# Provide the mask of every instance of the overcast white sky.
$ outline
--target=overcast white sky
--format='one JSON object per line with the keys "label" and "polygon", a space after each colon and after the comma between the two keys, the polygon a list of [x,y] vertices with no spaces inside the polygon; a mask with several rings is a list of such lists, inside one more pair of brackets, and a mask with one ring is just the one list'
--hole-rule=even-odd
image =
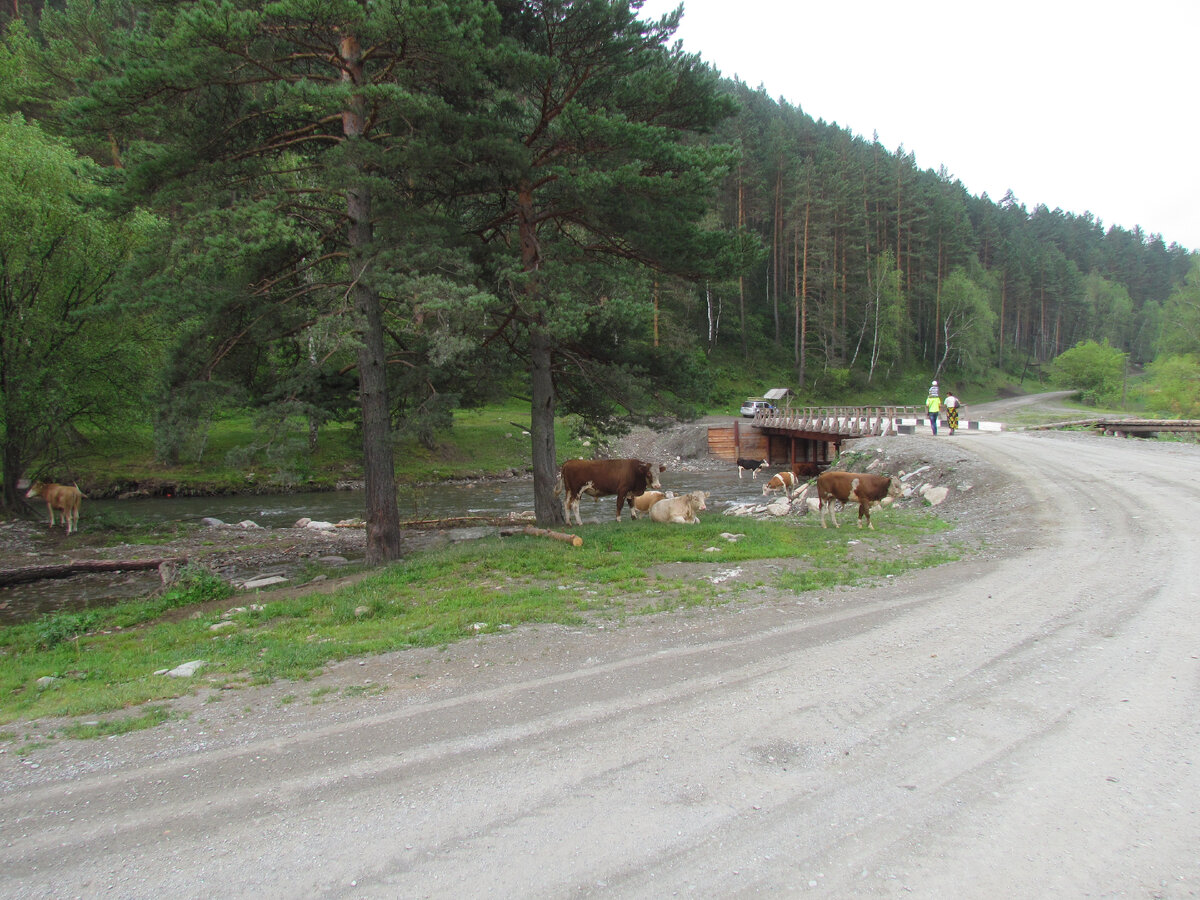
{"label": "overcast white sky", "polygon": [[[1200,0],[1009,0],[1003,3],[923,0],[683,0],[684,17],[676,38],[722,72],[812,115],[870,139],[876,131],[884,147],[914,152],[919,168],[936,170],[941,164],[973,194],[1000,200],[1009,188],[1030,211],[1038,203],[1076,213],[1089,211],[1106,226],[1140,227],[1192,250],[1200,247]],[[640,17],[653,19],[676,7],[680,0],[646,0]]]}

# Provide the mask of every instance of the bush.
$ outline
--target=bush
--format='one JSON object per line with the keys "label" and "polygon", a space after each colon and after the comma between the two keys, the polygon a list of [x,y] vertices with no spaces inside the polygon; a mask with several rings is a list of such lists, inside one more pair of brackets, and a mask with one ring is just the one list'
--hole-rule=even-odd
{"label": "bush", "polygon": [[1140,393],[1148,409],[1157,414],[1185,418],[1200,418],[1200,358],[1193,354],[1161,356],[1148,366],[1149,380]]}
{"label": "bush", "polygon": [[68,613],[64,612],[47,615],[40,620],[35,628],[39,646],[45,650],[50,650],[62,643],[75,640],[84,635],[95,627],[99,617],[95,612]]}
{"label": "bush", "polygon": [[1083,403],[1093,406],[1120,401],[1125,376],[1126,354],[1108,344],[1107,339],[1102,345],[1091,340],[1078,343],[1075,347],[1059,355],[1051,364],[1051,381],[1062,388],[1077,390]]}

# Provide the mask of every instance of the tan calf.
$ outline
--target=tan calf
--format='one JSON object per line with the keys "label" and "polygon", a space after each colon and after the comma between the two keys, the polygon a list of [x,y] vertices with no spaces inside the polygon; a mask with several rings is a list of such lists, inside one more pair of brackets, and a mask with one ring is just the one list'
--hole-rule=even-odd
{"label": "tan calf", "polygon": [[66,526],[68,535],[78,528],[78,518],[83,495],[76,485],[63,485],[54,483],[34,482],[26,493],[26,498],[31,499],[41,497],[46,503],[49,514],[51,527],[55,526],[55,510],[60,511],[62,521]]}
{"label": "tan calf", "polygon": [[648,514],[651,507],[660,500],[672,498],[674,496],[673,492],[667,491],[668,492],[649,490],[633,498],[631,511],[634,518],[638,518],[643,514]]}

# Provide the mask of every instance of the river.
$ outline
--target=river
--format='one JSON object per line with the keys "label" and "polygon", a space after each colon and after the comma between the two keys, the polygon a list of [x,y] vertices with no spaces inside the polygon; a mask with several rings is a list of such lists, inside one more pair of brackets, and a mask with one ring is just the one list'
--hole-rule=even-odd
{"label": "river", "polygon": [[[365,495],[363,490],[282,494],[85,501],[81,517],[81,529],[88,531],[88,519],[131,520],[143,523],[198,523],[208,516],[233,525],[248,520],[264,528],[290,528],[302,517],[333,522],[365,516]],[[88,574],[65,579],[50,579],[0,589],[0,624],[27,620],[50,611],[86,609],[144,595],[158,588],[158,574],[152,571],[117,574]],[[533,478],[519,478],[400,486],[397,494],[401,520],[442,519],[466,516],[500,517],[533,508]],[[661,475],[663,489],[679,493],[702,489],[709,494],[707,518],[732,503],[762,501],[763,477],[738,479],[736,468],[669,470]],[[609,497],[594,503],[583,500],[580,508],[585,524],[612,520],[616,499]]]}
{"label": "river", "polygon": [[[88,501],[85,512],[131,518],[144,522],[198,522],[208,516],[233,524],[248,519],[263,527],[291,527],[302,517],[333,522],[365,516],[365,499],[363,490],[282,494]],[[401,520],[503,515],[533,508],[533,482],[528,477],[522,478],[400,486],[397,494]],[[718,508],[731,503],[761,499],[763,480],[745,476],[739,480],[736,468],[731,471],[667,471],[660,478],[664,489],[680,493],[701,489],[709,493],[709,502]],[[615,499],[610,497],[594,505],[585,500],[580,509],[585,521],[605,521],[615,513]]]}

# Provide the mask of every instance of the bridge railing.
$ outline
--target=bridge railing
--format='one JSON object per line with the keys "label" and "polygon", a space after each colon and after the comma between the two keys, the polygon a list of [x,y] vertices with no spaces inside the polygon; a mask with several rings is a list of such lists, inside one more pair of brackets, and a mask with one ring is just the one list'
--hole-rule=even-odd
{"label": "bridge railing", "polygon": [[786,408],[779,410],[759,410],[751,423],[756,427],[829,433],[847,436],[878,436],[898,434],[899,419],[917,417],[923,414],[922,408],[914,406],[865,406],[861,407],[816,407]]}

